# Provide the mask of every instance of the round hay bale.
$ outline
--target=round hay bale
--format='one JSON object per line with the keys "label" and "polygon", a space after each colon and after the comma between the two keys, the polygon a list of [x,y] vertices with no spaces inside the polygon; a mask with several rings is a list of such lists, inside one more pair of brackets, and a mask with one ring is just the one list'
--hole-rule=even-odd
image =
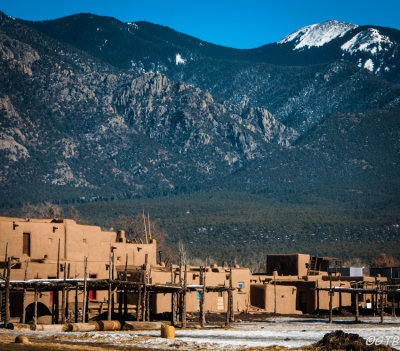
{"label": "round hay bale", "polygon": [[173,339],[175,338],[175,328],[172,326],[166,324],[162,324],[161,327],[161,336],[162,338]]}
{"label": "round hay bale", "polygon": [[18,335],[15,339],[15,343],[29,344],[30,342],[28,338],[24,335]]}

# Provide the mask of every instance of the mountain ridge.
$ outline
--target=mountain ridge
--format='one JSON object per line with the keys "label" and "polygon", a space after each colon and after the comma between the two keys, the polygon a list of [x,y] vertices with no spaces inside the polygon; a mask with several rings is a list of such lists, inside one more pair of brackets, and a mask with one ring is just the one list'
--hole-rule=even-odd
{"label": "mountain ridge", "polygon": [[[250,192],[275,193],[278,198],[292,194],[298,199],[310,191],[321,196],[336,197],[335,191],[345,191],[343,197],[360,204],[365,198],[345,193],[349,188],[370,195],[369,204],[382,203],[381,198],[394,197],[397,192],[398,141],[390,132],[398,129],[396,117],[400,103],[400,87],[350,61],[332,58],[331,62],[298,66],[275,65],[248,60],[249,52],[213,46],[171,30],[163,33],[158,25],[125,24],[115,19],[90,15],[72,16],[59,20],[37,23],[10,19],[0,15],[1,63],[4,84],[0,92],[0,156],[3,167],[1,173],[3,201],[42,200],[58,197],[66,201],[82,197],[87,198],[99,197],[118,198],[190,192],[205,189],[246,189]],[[357,153],[353,158],[342,157],[341,152],[348,153],[352,138],[335,138],[343,132],[337,119],[357,120],[365,113],[369,122],[345,124],[356,131]],[[379,158],[376,150],[383,151],[378,140],[371,137],[376,129],[393,142],[386,145],[388,157]],[[390,116],[380,119],[380,123],[387,123],[388,129],[372,121],[375,115]],[[366,134],[376,147],[364,149],[365,138]],[[364,29],[360,26],[346,32],[340,40],[351,38],[351,31]],[[293,52],[289,43],[284,43],[286,52]],[[215,58],[201,54],[206,48]],[[170,34],[176,43],[168,43]],[[313,140],[303,143],[310,134]],[[192,46],[200,49],[191,53]],[[394,170],[384,174],[383,169]]]}

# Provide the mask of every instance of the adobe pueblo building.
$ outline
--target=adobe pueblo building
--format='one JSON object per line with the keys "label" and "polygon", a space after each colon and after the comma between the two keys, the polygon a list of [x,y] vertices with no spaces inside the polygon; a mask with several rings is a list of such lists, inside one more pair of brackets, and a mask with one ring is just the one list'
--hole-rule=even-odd
{"label": "adobe pueblo building", "polygon": [[[185,290],[185,312],[198,312],[201,308],[201,296],[207,295],[202,304],[203,312],[225,312],[229,309],[231,314],[248,310],[249,306],[250,278],[251,274],[249,268],[212,266],[206,267],[173,265],[166,267],[163,262],[157,264],[157,242],[151,239],[142,244],[129,242],[125,237],[124,231],[115,232],[102,230],[96,226],[81,225],[72,220],[40,219],[28,219],[0,217],[0,255],[6,259],[1,263],[3,280],[6,276],[6,267],[10,261],[10,282],[16,289],[11,289],[9,309],[11,317],[27,315],[23,320],[31,322],[33,306],[35,298],[31,287],[40,285],[37,299],[42,313],[53,316],[52,320],[62,320],[60,313],[67,318],[75,311],[75,321],[78,307],[80,315],[91,310],[97,313],[107,308],[109,297],[107,281],[112,281],[112,301],[110,305],[114,314],[123,302],[126,312],[136,312],[137,318],[148,319],[151,314],[171,312],[171,298],[177,298],[176,305],[182,304],[174,294]],[[65,293],[65,313],[60,312],[61,296],[61,288],[54,289],[46,288],[46,284],[72,284]],[[82,285],[83,278],[88,288],[86,296],[74,286]],[[125,291],[126,299],[120,293]],[[114,303],[120,303],[117,309]],[[143,289],[147,289],[147,297]],[[47,323],[49,318],[43,318]],[[146,309],[147,316],[143,315]]]}
{"label": "adobe pueblo building", "polygon": [[124,231],[103,231],[100,227],[77,224],[74,220],[38,219],[28,219],[0,217],[0,251],[1,277],[0,284],[2,296],[0,309],[2,318],[21,317],[23,322],[44,323],[72,320],[81,321],[106,312],[109,320],[115,313],[120,320],[132,314],[138,320],[147,321],[155,314],[170,313],[172,323],[186,325],[186,312],[198,312],[203,326],[206,313],[227,313],[226,322],[233,321],[235,313],[253,311],[281,314],[303,314],[335,309],[350,308],[358,311],[358,307],[376,310],[378,305],[383,307],[383,300],[378,301],[379,294],[385,293],[393,308],[398,300],[397,290],[383,290],[386,277],[344,276],[340,259],[312,256],[304,254],[267,255],[267,268],[265,273],[252,274],[248,268],[212,265],[207,267],[157,263],[157,242],[146,236],[145,243],[132,243],[126,239]]}
{"label": "adobe pueblo building", "polygon": [[[367,291],[372,290],[386,282],[386,278],[361,275],[355,276],[342,276],[341,260],[334,258],[313,256],[306,254],[277,254],[267,256],[267,272],[263,274],[254,274],[251,279],[251,305],[271,313],[286,314],[300,314],[313,313],[323,310],[329,310],[330,308],[340,310],[351,307],[355,308],[355,299],[354,288],[366,290],[358,298],[357,305],[362,308],[371,308],[377,305],[377,293]],[[332,302],[330,302],[330,294],[332,294]]]}

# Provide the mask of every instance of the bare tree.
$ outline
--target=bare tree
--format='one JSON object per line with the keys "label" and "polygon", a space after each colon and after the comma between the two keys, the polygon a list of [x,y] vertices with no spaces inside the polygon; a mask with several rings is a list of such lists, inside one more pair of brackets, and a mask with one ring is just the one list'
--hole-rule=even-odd
{"label": "bare tree", "polygon": [[388,255],[384,253],[381,253],[381,254],[373,259],[371,265],[373,267],[387,267],[396,266],[400,264],[400,261],[392,256],[393,255]]}
{"label": "bare tree", "polygon": [[23,205],[21,211],[24,216],[28,218],[48,218],[52,219],[61,218],[61,207],[58,205],[47,202],[46,203],[33,205],[28,203]]}

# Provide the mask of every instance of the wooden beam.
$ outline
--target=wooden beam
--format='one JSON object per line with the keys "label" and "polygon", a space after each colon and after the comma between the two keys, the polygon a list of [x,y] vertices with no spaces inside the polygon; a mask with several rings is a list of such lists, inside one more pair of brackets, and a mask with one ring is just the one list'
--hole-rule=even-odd
{"label": "wooden beam", "polygon": [[229,289],[228,293],[230,312],[230,322],[234,322],[234,315],[233,296],[233,292],[232,273],[232,265],[230,265],[229,282]]}
{"label": "wooden beam", "polygon": [[[124,302],[124,314],[126,320],[128,313],[128,292],[126,286],[124,289],[124,294],[123,298]],[[124,278],[127,283],[128,280],[128,254],[126,254],[125,267]]]}
{"label": "wooden beam", "polygon": [[332,289],[332,277],[330,274],[330,282],[329,299],[329,323],[331,324],[333,321],[333,308],[332,304],[333,296],[334,293]]}
{"label": "wooden beam", "polygon": [[[62,291],[62,297],[61,314],[61,323],[64,324],[65,324],[65,320],[66,302],[66,298],[65,294],[66,294],[65,286],[63,286]],[[67,266],[65,262],[63,267],[64,269],[64,285],[66,281],[67,267]]]}
{"label": "wooden beam", "polygon": [[187,279],[187,264],[185,264],[184,278],[184,282],[182,294],[183,294],[182,299],[182,327],[185,328],[186,328],[187,322],[187,309],[186,305],[187,299],[186,295]]}
{"label": "wooden beam", "polygon": [[112,306],[111,301],[111,297],[112,291],[111,293],[112,287],[112,282],[111,284],[112,276],[112,272],[111,272],[113,268],[112,267],[112,250],[110,246],[109,263],[109,273],[108,292],[108,311],[107,320],[111,321],[112,317],[112,312],[111,308]]}
{"label": "wooden beam", "polygon": [[38,292],[37,288],[35,288],[34,293],[34,309],[33,322],[33,326],[36,328],[38,317]]}
{"label": "wooden beam", "polygon": [[83,298],[82,317],[82,322],[85,323],[86,323],[86,307],[87,289],[87,258],[85,255],[84,260],[84,281]]}
{"label": "wooden beam", "polygon": [[[69,313],[69,292],[70,290],[69,285],[66,290],[66,306],[65,315],[65,319],[68,320]],[[67,268],[67,279],[71,278],[70,277],[70,263],[68,263]]]}
{"label": "wooden beam", "polygon": [[[25,324],[26,322],[26,290],[24,287],[23,292],[23,300],[22,305],[23,309],[22,314],[22,323]],[[24,275],[24,281],[28,280],[27,279],[27,275],[29,263],[28,259],[26,262],[26,263]]]}
{"label": "wooden beam", "polygon": [[8,257],[7,262],[7,271],[5,287],[5,326],[7,326],[10,322],[10,289],[11,269],[11,257]]}
{"label": "wooden beam", "polygon": [[384,324],[384,305],[383,292],[383,288],[381,284],[380,286],[380,302],[381,306],[380,313],[380,324]]}

